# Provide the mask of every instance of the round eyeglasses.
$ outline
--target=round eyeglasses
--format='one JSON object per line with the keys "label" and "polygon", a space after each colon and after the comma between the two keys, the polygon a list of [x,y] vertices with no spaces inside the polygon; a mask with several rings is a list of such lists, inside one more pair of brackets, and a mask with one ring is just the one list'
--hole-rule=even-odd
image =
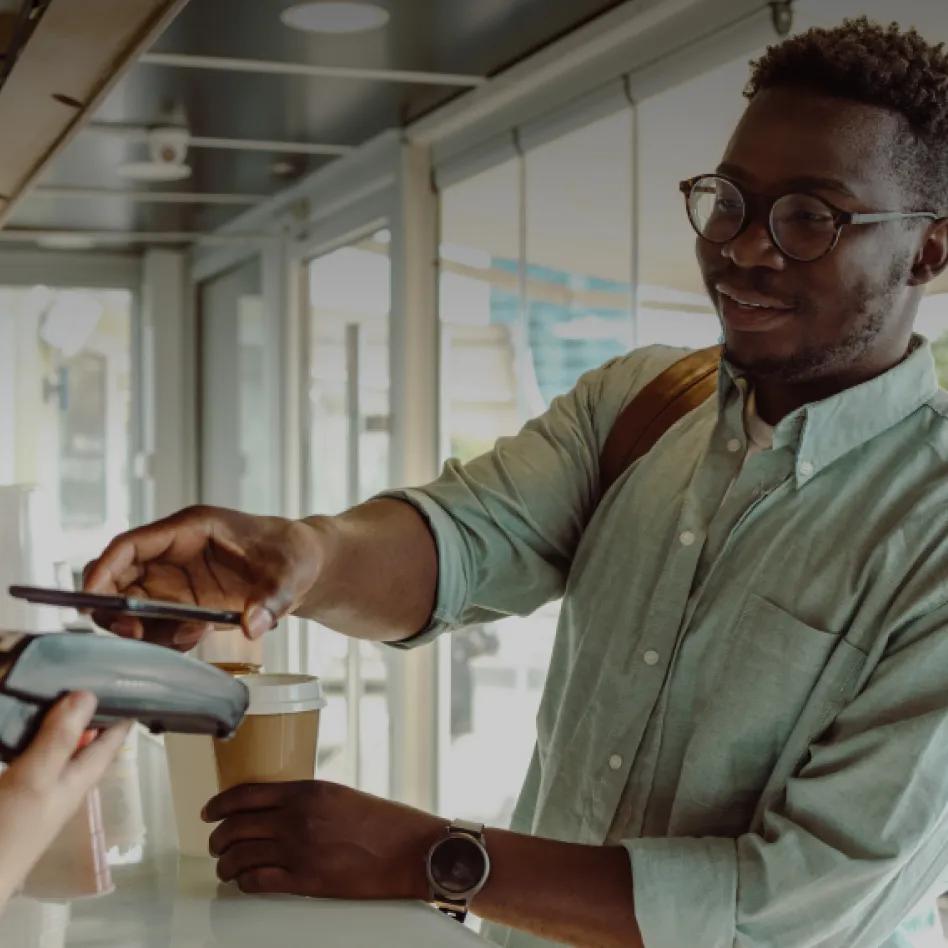
{"label": "round eyeglasses", "polygon": [[[843,226],[872,224],[904,219],[923,218],[937,221],[940,216],[931,211],[854,213],[841,210],[820,197],[806,193],[789,193],[771,200],[767,217],[768,232],[773,243],[783,255],[797,261],[810,262],[825,256],[836,247]],[[725,244],[735,239],[747,228],[752,218],[744,192],[733,181],[720,175],[703,175],[681,182],[680,188],[685,196],[688,217],[697,234],[712,243]]]}

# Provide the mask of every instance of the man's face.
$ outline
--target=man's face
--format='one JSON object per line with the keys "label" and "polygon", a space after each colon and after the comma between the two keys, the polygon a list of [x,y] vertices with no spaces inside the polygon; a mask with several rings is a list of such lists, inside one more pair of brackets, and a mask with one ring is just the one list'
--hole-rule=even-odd
{"label": "man's face", "polygon": [[752,221],[742,234],[723,246],[697,238],[697,255],[705,283],[721,318],[727,356],[733,363],[755,374],[791,381],[808,381],[847,373],[864,362],[886,356],[889,347],[895,360],[902,355],[919,291],[907,285],[913,261],[922,243],[923,224],[890,223],[844,226],[838,244],[828,255],[811,262],[798,262],[782,254],[770,240],[765,219],[770,200],[789,192],[809,192],[846,211],[917,210],[906,183],[893,167],[893,142],[905,131],[901,117],[875,107],[791,89],[761,91],[750,104],[731,139],[718,172],[735,181],[746,194],[765,196],[759,201],[750,200]]}

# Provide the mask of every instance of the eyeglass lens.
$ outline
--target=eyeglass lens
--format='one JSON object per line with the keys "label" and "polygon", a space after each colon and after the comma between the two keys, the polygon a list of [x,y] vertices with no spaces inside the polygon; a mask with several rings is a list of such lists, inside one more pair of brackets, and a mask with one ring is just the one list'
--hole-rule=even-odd
{"label": "eyeglass lens", "polygon": [[[781,197],[773,205],[770,217],[772,235],[779,249],[786,255],[799,260],[813,260],[828,252],[836,239],[836,226],[833,211],[821,199],[805,194],[789,194]],[[746,213],[746,202],[739,188],[727,179],[715,176],[707,176],[696,180],[688,195],[688,212],[692,224],[699,235],[714,243],[726,243],[738,235],[744,224]]]}

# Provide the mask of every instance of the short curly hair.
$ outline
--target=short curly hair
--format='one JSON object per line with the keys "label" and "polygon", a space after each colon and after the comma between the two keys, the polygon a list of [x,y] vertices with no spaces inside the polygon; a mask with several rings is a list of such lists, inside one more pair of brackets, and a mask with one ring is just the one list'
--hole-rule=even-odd
{"label": "short curly hair", "polygon": [[895,165],[910,178],[907,183],[917,200],[927,202],[943,213],[948,206],[948,60],[943,44],[931,45],[914,29],[902,30],[896,22],[885,27],[864,17],[848,19],[834,29],[813,28],[768,49],[762,57],[751,64],[752,72],[744,93],[749,100],[763,90],[778,87],[796,87],[893,110],[904,117],[912,133],[896,144]]}

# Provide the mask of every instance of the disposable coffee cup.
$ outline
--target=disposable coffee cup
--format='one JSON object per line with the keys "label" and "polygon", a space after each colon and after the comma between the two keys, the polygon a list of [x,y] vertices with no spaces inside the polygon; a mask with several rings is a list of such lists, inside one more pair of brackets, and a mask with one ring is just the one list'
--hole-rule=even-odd
{"label": "disposable coffee cup", "polygon": [[175,820],[179,853],[186,856],[209,857],[209,836],[212,828],[200,818],[203,806],[217,793],[217,779],[212,740],[211,736],[167,733],[164,739]]}
{"label": "disposable coffee cup", "polygon": [[[213,828],[201,819],[202,808],[218,791],[217,771],[213,741],[211,736],[167,733],[164,738],[175,819],[179,853],[186,856],[209,857],[209,835]],[[242,679],[246,675],[259,672],[259,666],[253,663],[239,662],[214,662],[215,667]]]}
{"label": "disposable coffee cup", "polygon": [[282,782],[313,779],[315,772],[320,713],[326,703],[319,679],[311,676],[291,674],[253,674],[240,677],[250,692],[250,701],[246,716],[233,737],[227,740],[214,739],[219,791],[242,784]]}
{"label": "disposable coffee cup", "polygon": [[107,859],[100,793],[94,787],[86,796],[82,804],[32,869],[23,885],[22,894],[35,899],[57,901],[71,901],[105,895],[113,891],[114,887]]}

